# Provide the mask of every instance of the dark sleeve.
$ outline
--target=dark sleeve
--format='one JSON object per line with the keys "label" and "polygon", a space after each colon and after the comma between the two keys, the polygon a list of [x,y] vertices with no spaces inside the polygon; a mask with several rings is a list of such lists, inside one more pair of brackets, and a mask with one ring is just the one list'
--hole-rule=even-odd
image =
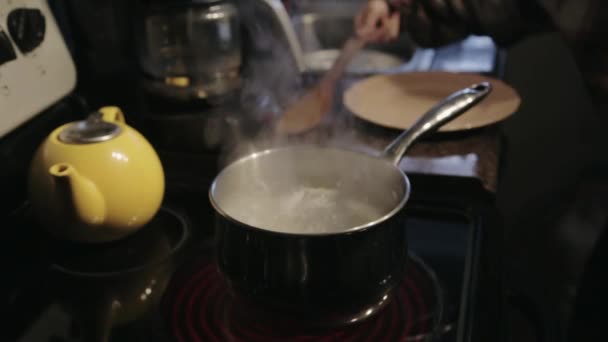
{"label": "dark sleeve", "polygon": [[462,39],[472,34],[491,36],[497,44],[504,47],[532,34],[549,31],[558,32],[571,49],[597,109],[608,116],[608,44],[606,40],[608,33],[608,0],[387,0],[397,7],[402,14],[402,29],[406,31],[416,43],[424,47],[436,47]]}
{"label": "dark sleeve", "polygon": [[541,5],[535,0],[398,0],[395,4],[402,13],[402,27],[419,45],[429,47],[440,46],[464,38],[469,35],[474,34],[491,36],[498,44],[503,46],[511,44],[528,34],[552,29],[553,25],[550,17]]}

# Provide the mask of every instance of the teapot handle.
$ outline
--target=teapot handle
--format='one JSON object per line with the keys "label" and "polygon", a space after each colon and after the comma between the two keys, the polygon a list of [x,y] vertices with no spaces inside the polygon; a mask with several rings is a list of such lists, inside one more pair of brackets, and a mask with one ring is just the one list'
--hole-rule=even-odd
{"label": "teapot handle", "polygon": [[99,111],[102,115],[102,119],[105,121],[115,123],[121,123],[125,124],[126,123],[123,112],[122,111],[119,107],[115,106],[107,106],[99,109]]}

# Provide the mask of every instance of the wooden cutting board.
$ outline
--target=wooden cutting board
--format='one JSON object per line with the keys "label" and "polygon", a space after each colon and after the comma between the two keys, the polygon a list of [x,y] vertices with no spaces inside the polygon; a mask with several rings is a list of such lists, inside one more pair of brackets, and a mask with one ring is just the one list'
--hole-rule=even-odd
{"label": "wooden cutting board", "polygon": [[385,127],[403,130],[408,128],[422,115],[440,101],[452,93],[475,83],[487,81],[492,84],[493,90],[487,98],[466,113],[441,128],[442,132],[468,130],[482,127],[502,121],[512,115],[520,107],[521,99],[514,89],[500,80],[475,74],[443,72],[411,72],[405,73],[378,75],[370,77],[355,84],[345,92],[343,101],[347,109],[356,116],[366,121]]}

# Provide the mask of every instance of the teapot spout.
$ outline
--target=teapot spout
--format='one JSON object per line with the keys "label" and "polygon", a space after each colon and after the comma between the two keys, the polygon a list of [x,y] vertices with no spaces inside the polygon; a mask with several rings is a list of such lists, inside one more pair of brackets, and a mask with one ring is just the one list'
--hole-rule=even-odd
{"label": "teapot spout", "polygon": [[72,165],[61,163],[52,166],[49,171],[53,179],[54,177],[58,192],[64,195],[62,199],[72,203],[69,207],[73,208],[74,214],[80,221],[88,225],[96,226],[104,223],[106,215],[105,200],[94,183],[79,173]]}

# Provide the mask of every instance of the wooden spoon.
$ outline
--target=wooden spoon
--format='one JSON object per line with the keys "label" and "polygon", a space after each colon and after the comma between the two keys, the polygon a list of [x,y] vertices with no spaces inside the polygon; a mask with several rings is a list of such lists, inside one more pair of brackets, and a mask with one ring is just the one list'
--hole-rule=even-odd
{"label": "wooden spoon", "polygon": [[344,45],[340,54],[332,66],[325,74],[316,86],[290,106],[285,112],[277,124],[276,131],[282,134],[295,134],[304,132],[318,125],[322,120],[324,116],[332,107],[336,84],[353,58],[365,45],[365,40],[355,37],[350,37]]}

